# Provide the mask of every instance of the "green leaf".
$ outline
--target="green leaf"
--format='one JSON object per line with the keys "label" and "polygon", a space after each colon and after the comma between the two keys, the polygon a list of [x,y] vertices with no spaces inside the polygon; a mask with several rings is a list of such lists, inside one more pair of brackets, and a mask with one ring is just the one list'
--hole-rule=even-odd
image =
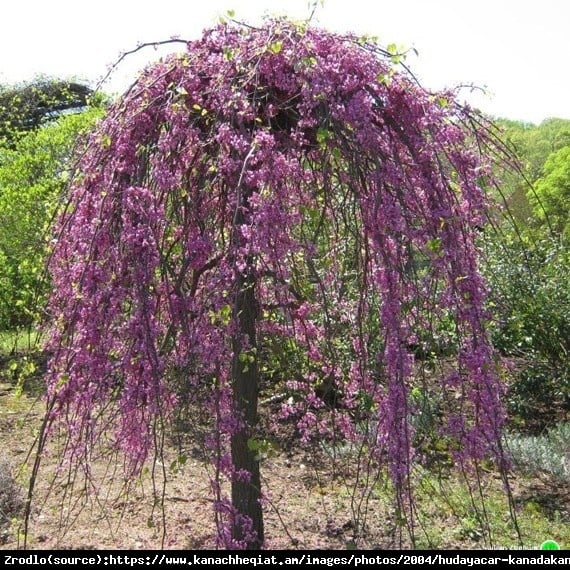
{"label": "green leaf", "polygon": [[383,85],[388,85],[391,79],[389,75],[385,73],[379,73],[376,78],[377,82]]}
{"label": "green leaf", "polygon": [[170,471],[174,473],[177,473],[187,462],[187,455],[183,454],[180,454],[176,459],[172,461],[169,467]]}
{"label": "green leaf", "polygon": [[405,57],[405,52],[406,52],[405,48],[394,43],[392,43],[387,46],[386,50],[390,56],[391,61],[395,64],[399,64]]}
{"label": "green leaf", "polygon": [[274,54],[276,54],[280,53],[282,49],[283,43],[282,41],[279,41],[275,42],[269,46],[269,51]]}
{"label": "green leaf", "polygon": [[67,383],[69,379],[69,375],[67,374],[61,374],[58,379],[56,385],[59,388],[63,386]]}
{"label": "green leaf", "polygon": [[248,450],[255,454],[257,461],[268,457],[273,456],[280,451],[280,447],[278,443],[274,441],[265,438],[261,439],[252,437],[247,440],[247,444]]}
{"label": "green leaf", "polygon": [[304,67],[309,68],[316,66],[317,62],[317,61],[316,57],[312,56],[308,56],[301,59],[301,63]]}
{"label": "green leaf", "polygon": [[260,448],[262,444],[261,440],[252,437],[247,440],[247,444],[248,450],[252,451],[253,452],[257,452]]}
{"label": "green leaf", "polygon": [[435,254],[440,254],[442,250],[442,242],[440,238],[434,238],[427,240],[426,245],[427,249],[431,252]]}
{"label": "green leaf", "polygon": [[320,127],[317,132],[316,136],[317,142],[321,145],[326,144],[330,137],[330,133],[329,130],[324,127]]}
{"label": "green leaf", "polygon": [[211,311],[209,314],[210,322],[217,325],[224,326],[230,325],[232,309],[230,305],[224,305],[217,312]]}

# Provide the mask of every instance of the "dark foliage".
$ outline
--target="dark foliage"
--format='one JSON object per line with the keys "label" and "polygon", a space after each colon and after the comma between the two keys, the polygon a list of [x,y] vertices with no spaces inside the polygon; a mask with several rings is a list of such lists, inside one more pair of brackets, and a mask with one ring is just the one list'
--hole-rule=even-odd
{"label": "dark foliage", "polygon": [[83,110],[87,105],[92,92],[91,88],[83,84],[73,81],[41,78],[29,83],[7,86],[0,86],[0,140],[12,146],[20,135],[34,129],[66,112]]}

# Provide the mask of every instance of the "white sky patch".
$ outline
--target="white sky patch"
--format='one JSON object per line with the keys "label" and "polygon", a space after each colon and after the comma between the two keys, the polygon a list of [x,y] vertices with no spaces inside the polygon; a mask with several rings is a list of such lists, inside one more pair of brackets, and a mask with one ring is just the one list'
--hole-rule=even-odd
{"label": "white sky patch", "polygon": [[[487,94],[466,89],[463,93],[468,102],[493,115],[534,122],[553,116],[570,119],[570,34],[567,29],[570,18],[570,2],[563,0],[404,0],[393,1],[347,0],[319,0],[314,23],[334,31],[349,31],[377,36],[382,45],[393,43],[417,49],[419,55],[410,54],[407,62],[424,86],[434,89],[461,84],[474,84],[487,90]],[[278,14],[301,20],[310,15],[312,0],[102,0],[90,4],[73,0],[20,0],[3,4],[0,16],[0,84],[28,80],[39,74],[60,77],[75,77],[94,84],[105,75],[108,66],[117,60],[121,52],[133,49],[140,43],[167,39],[174,36],[195,40],[203,29],[216,24],[220,16],[233,9],[238,19],[254,23],[266,15]],[[104,87],[107,92],[121,92],[135,79],[137,70],[160,57],[164,51],[148,49],[126,59]]]}

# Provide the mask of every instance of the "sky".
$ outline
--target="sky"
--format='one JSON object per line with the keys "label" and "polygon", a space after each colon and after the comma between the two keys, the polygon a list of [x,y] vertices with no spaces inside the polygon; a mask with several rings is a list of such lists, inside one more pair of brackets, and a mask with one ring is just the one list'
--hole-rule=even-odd
{"label": "sky", "polygon": [[[549,117],[570,118],[570,1],[559,0],[317,0],[312,23],[336,32],[351,32],[376,36],[381,45],[395,44],[418,50],[408,55],[407,64],[425,87],[432,90],[459,85],[475,85],[476,89],[462,88],[461,97],[474,106],[494,116],[536,123]],[[259,23],[264,16],[284,15],[301,20],[309,18],[314,0],[101,0],[92,3],[74,0],[19,0],[3,4],[0,16],[0,85],[29,80],[38,74],[66,78],[73,77],[96,85],[124,52],[132,50],[140,44],[164,40],[174,36],[189,40],[198,38],[203,29],[214,26],[229,10],[235,11],[235,18],[252,24]],[[124,60],[101,88],[108,93],[121,93],[135,80],[138,70],[165,54],[165,49],[146,48]]]}

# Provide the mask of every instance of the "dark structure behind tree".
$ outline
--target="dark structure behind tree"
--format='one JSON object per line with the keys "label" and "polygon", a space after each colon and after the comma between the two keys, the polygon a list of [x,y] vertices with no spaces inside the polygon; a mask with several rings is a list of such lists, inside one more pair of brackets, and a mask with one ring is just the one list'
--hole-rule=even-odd
{"label": "dark structure behind tree", "polygon": [[9,145],[13,145],[17,139],[18,135],[37,128],[46,122],[58,117],[61,113],[84,110],[87,106],[89,99],[93,92],[91,88],[86,85],[77,82],[57,79],[40,78],[29,83],[6,86],[0,86],[0,140]]}

